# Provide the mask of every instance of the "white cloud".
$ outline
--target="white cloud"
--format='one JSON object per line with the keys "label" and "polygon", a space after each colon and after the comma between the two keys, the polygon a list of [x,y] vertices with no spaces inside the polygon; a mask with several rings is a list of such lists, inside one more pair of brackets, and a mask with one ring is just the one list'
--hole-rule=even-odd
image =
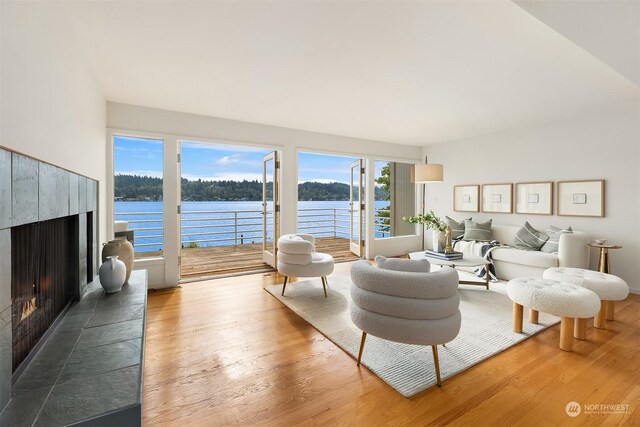
{"label": "white cloud", "polygon": [[211,143],[203,143],[197,142],[181,141],[181,148],[195,149],[204,150],[223,151],[240,152],[267,152],[271,150],[268,150],[263,148],[244,146],[227,145]]}
{"label": "white cloud", "polygon": [[224,166],[239,162],[242,157],[242,156],[238,154],[234,154],[232,155],[224,156],[220,158],[215,161],[215,164],[222,166]]}

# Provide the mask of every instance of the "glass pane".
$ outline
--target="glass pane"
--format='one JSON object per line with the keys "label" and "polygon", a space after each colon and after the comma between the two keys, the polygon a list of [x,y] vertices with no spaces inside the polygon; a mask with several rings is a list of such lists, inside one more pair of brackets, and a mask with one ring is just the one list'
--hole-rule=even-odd
{"label": "glass pane", "polygon": [[273,237],[274,235],[274,184],[273,180],[274,174],[274,159],[269,159],[264,162],[264,166],[266,173],[266,178],[265,185],[266,193],[265,197],[266,207],[265,205],[266,213],[265,242],[265,244],[269,251],[273,251],[274,241]]}
{"label": "glass pane", "polygon": [[116,238],[123,237],[132,242],[136,258],[156,256],[163,256],[163,140],[133,137],[114,136],[114,229]]}
{"label": "glass pane", "polygon": [[351,169],[351,179],[353,184],[351,187],[351,197],[353,204],[351,213],[352,233],[351,239],[356,244],[360,239],[360,202],[361,198],[360,179],[360,166],[353,166]]}
{"label": "glass pane", "polygon": [[375,161],[374,229],[376,238],[381,238],[411,235],[416,235],[416,226],[403,221],[403,217],[416,215],[415,196],[415,185],[412,181],[412,164],[382,161]]}

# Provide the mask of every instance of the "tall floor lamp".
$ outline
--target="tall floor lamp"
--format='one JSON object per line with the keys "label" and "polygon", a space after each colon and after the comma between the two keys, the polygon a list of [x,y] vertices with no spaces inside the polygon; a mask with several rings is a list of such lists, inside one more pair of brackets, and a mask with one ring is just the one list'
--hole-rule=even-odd
{"label": "tall floor lamp", "polygon": [[[418,164],[415,166],[414,181],[416,183],[423,183],[422,211],[423,216],[425,213],[426,185],[428,183],[439,182],[443,182],[443,165],[433,163],[429,164],[426,156],[425,159],[425,164]],[[425,251],[424,239],[425,241],[424,230],[424,226],[423,229],[422,250]]]}

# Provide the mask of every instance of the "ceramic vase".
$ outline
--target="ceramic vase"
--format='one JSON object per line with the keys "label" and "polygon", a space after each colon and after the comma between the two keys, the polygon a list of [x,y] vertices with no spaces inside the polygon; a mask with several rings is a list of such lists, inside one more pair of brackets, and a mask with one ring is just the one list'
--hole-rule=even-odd
{"label": "ceramic vase", "polygon": [[100,266],[99,273],[100,282],[106,293],[114,293],[120,291],[125,282],[126,272],[126,267],[123,261],[118,260],[118,256],[108,256],[106,261]]}
{"label": "ceramic vase", "polygon": [[112,240],[105,244],[103,244],[102,255],[102,262],[105,262],[109,256],[117,255],[118,259],[124,263],[126,267],[126,272],[125,283],[128,283],[132,271],[134,259],[134,253],[133,246],[125,237]]}
{"label": "ceramic vase", "polygon": [[439,252],[443,252],[446,242],[446,237],[445,232],[441,231],[433,231],[432,234],[432,246],[433,250]]}

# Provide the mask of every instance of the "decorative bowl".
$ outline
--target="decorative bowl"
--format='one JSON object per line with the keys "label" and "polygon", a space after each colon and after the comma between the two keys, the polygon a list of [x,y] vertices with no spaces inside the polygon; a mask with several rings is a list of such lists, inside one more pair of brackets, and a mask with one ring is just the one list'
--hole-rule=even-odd
{"label": "decorative bowl", "polygon": [[603,245],[607,243],[607,239],[594,239],[595,243],[600,244],[598,245]]}

